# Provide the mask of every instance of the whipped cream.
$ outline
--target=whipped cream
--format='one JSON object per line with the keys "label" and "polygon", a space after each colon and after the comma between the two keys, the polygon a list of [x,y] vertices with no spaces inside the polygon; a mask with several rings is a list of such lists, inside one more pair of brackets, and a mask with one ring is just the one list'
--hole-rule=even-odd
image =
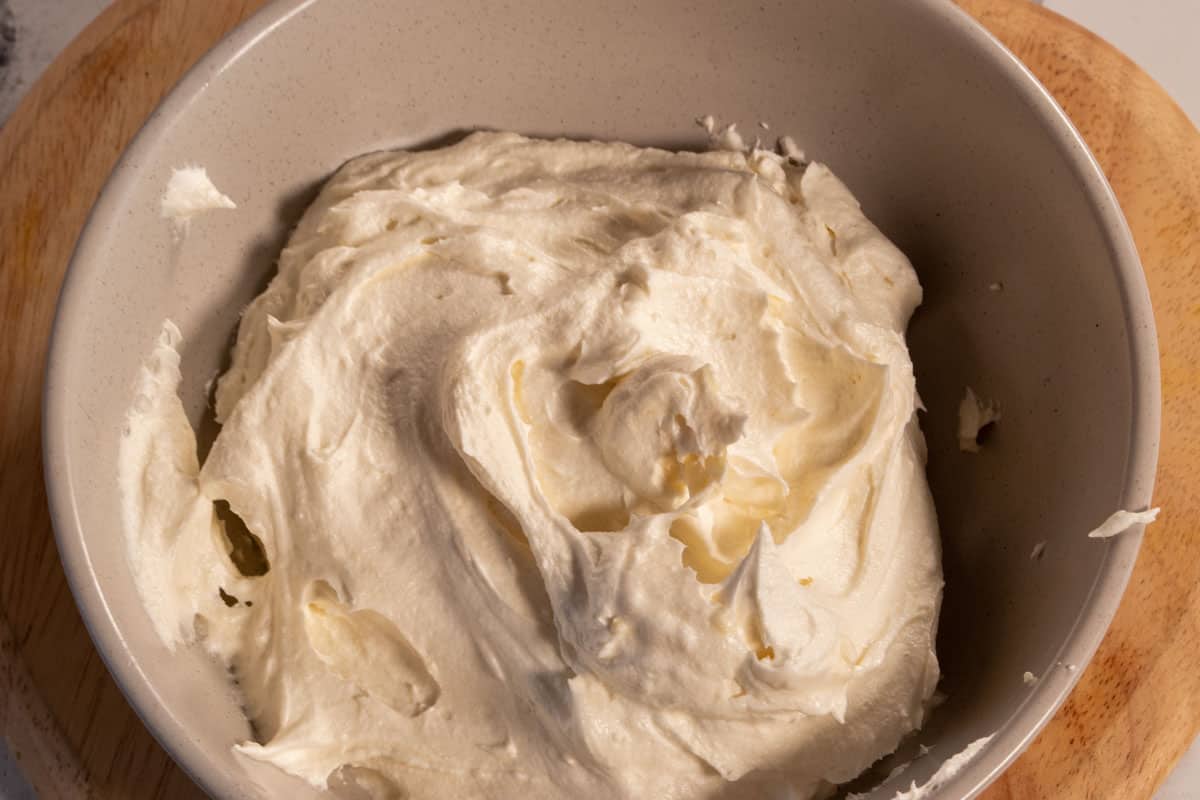
{"label": "whipped cream", "polygon": [[[946,759],[926,782],[918,786],[915,781],[910,782],[909,788],[897,790],[890,800],[925,800],[930,794],[939,790],[960,773],[991,741],[995,733],[972,741],[965,748]],[[846,796],[846,800],[868,800],[869,796],[877,794],[880,789],[890,783],[931,752],[931,748],[922,744],[919,748],[917,759],[903,763],[894,768],[880,784],[867,793],[851,793]],[[1027,671],[1025,676],[1032,676]],[[1030,683],[1027,677],[1026,684]]]}
{"label": "whipped cream", "polygon": [[202,213],[213,210],[236,208],[236,203],[220,191],[211,180],[203,167],[191,166],[173,170],[163,195],[160,199],[160,213],[163,218],[168,219],[180,230],[185,230],[191,219]]}
{"label": "whipped cream", "polygon": [[994,734],[974,740],[961,751],[953,755],[944,761],[926,783],[919,786],[914,782],[910,784],[909,789],[899,791],[894,795],[893,800],[923,800],[941,788],[960,773],[964,767],[972,761],[992,740]]}
{"label": "whipped cream", "polygon": [[993,400],[980,398],[969,385],[965,391],[959,407],[957,436],[960,451],[975,453],[980,451],[980,434],[986,427],[999,421],[1001,417],[999,405]]}
{"label": "whipped cream", "polygon": [[443,150],[373,154],[348,162],[326,186],[281,253],[278,276],[244,313],[230,368],[217,385],[216,414],[223,427],[202,467],[179,400],[178,332],[169,324],[141,374],[120,461],[131,563],[152,620],[171,647],[197,641],[234,671],[257,736],[236,748],[323,787],[355,785],[373,795],[464,798],[811,797],[854,777],[921,725],[939,675],[934,642],[943,579],[904,328],[922,293],[909,262],[864,216],[848,189],[821,163],[800,166],[765,150],[674,153],[619,144],[529,140],[513,134],[479,133]]}
{"label": "whipped cream", "polygon": [[1088,533],[1088,538],[1110,538],[1124,532],[1134,525],[1148,525],[1156,520],[1160,511],[1160,508],[1151,508],[1146,510],[1133,512],[1125,510],[1119,510],[1115,512],[1096,528]]}

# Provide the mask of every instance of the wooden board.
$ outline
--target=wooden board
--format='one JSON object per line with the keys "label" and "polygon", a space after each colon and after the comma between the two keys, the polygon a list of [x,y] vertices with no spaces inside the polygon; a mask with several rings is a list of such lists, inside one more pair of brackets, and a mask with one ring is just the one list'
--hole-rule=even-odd
{"label": "wooden board", "polygon": [[[28,778],[43,797],[184,798],[203,796],[157,745],[127,705],[92,647],[66,585],[53,543],[41,473],[39,416],[42,369],[57,291],[78,232],[116,158],[164,93],[220,36],[263,4],[264,0],[118,0],[55,61],[0,134],[0,555],[0,727]],[[1200,135],[1164,92],[1137,67],[1097,37],[1026,0],[959,0],[1028,64],[1066,109],[1102,163],[1124,207],[1144,262],[1157,318],[1163,373],[1163,437],[1156,496],[1164,515],[1149,530],[1127,594],[1108,637],[1066,705],[1020,760],[983,796],[988,799],[1148,799],[1200,727],[1200,538],[1192,524],[1200,515],[1200,494],[1190,491],[1200,458],[1200,217]]]}

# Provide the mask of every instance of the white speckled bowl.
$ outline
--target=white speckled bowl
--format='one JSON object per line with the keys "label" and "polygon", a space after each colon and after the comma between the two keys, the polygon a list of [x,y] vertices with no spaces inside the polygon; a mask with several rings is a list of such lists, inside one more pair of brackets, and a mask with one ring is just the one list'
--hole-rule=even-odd
{"label": "white speckled bowl", "polygon": [[[478,126],[692,148],[703,142],[690,120],[704,112],[739,121],[752,137],[760,120],[793,137],[846,180],[873,219],[914,259],[927,295],[910,331],[930,448],[929,472],[942,526],[947,584],[939,648],[949,697],[919,740],[933,749],[904,775],[919,782],[972,739],[995,732],[991,745],[933,796],[946,800],[973,796],[1010,762],[1062,702],[1099,642],[1116,608],[1139,546],[1138,530],[1102,543],[1084,535],[1111,511],[1148,503],[1157,451],[1159,388],[1155,335],[1144,279],[1124,221],[1098,167],[1059,109],[1019,63],[962,12],[943,0],[809,0],[805,2],[530,2],[347,0],[278,0],[217,47],[171,93],[124,156],[93,211],[63,289],[48,365],[45,416],[46,473],[59,546],[71,585],[100,652],[150,729],[204,788],[218,797],[306,797],[311,790],[276,771],[233,756],[229,745],[249,732],[221,673],[196,652],[168,653],[155,636],[130,580],[117,510],[115,456],[133,378],[165,316],[176,320],[185,334],[183,397],[196,422],[203,416],[206,383],[221,363],[241,308],[262,287],[287,231],[325,177],[345,159],[368,150],[433,142],[453,131]],[[188,163],[201,163],[240,209],[201,217],[180,247],[158,215],[158,200],[171,169]],[[1004,418],[982,455],[959,454],[954,437],[956,404],[966,383],[1003,403]],[[1025,670],[1044,677],[1033,689],[1021,682]],[[1041,541],[1048,543],[1041,561],[1028,556]]]}

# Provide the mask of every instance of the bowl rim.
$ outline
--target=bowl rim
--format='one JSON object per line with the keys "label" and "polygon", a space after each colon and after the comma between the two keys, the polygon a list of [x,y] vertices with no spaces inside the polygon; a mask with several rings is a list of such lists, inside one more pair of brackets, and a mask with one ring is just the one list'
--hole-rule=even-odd
{"label": "bowl rim", "polygon": [[[180,767],[211,797],[242,797],[245,777],[217,768],[192,745],[184,727],[166,709],[152,683],[131,656],[121,628],[101,589],[91,558],[71,479],[67,400],[59,389],[66,377],[65,341],[77,325],[72,309],[82,304],[79,275],[95,264],[106,224],[114,219],[138,172],[140,163],[174,121],[211,83],[268,35],[321,0],[272,0],[220,40],[169,90],[118,159],[83,226],[60,289],[46,357],[42,401],[42,436],[44,480],[55,539],[69,586],[92,641],[113,678],[147,729]],[[1101,167],[1066,114],[1028,67],[964,10],[943,0],[911,0],[912,11],[948,28],[988,63],[1036,116],[1058,148],[1104,230],[1128,328],[1132,386],[1129,446],[1122,491],[1122,508],[1141,509],[1150,502],[1159,447],[1161,396],[1157,339],[1148,288],[1130,229]],[[1143,535],[1142,525],[1103,543],[1106,554],[1078,618],[1060,648],[1056,661],[1066,667],[1060,680],[1038,682],[980,754],[937,790],[934,798],[973,798],[1017,758],[1065,702],[1110,626],[1132,572]]]}

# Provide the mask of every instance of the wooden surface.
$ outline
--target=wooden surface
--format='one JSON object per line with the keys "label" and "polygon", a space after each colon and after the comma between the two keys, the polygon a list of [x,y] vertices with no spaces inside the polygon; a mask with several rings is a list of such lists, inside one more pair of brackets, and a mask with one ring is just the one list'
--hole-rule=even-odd
{"label": "wooden surface", "polygon": [[[0,526],[0,728],[30,781],[43,797],[186,798],[202,795],[155,743],[125,702],[90,643],[65,583],[53,543],[41,474],[39,411],[43,361],[58,288],[80,227],[115,159],[166,90],[222,34],[263,4],[264,0],[118,0],[51,65],[0,135]],[[1200,193],[1200,137],[1185,116],[1145,74],[1100,39],[1047,11],[1020,0],[959,0],[1027,63],[1067,110],[1101,162],[1124,207],[1144,262],[1157,318],[1163,373],[1163,437],[1156,496],[1164,515],[1149,528],[1132,581],[1110,633],[1066,705],[1021,759],[983,796],[989,800],[1148,799],[1200,727],[1200,539],[1193,527],[1200,499],[1191,489],[1200,457]]]}

